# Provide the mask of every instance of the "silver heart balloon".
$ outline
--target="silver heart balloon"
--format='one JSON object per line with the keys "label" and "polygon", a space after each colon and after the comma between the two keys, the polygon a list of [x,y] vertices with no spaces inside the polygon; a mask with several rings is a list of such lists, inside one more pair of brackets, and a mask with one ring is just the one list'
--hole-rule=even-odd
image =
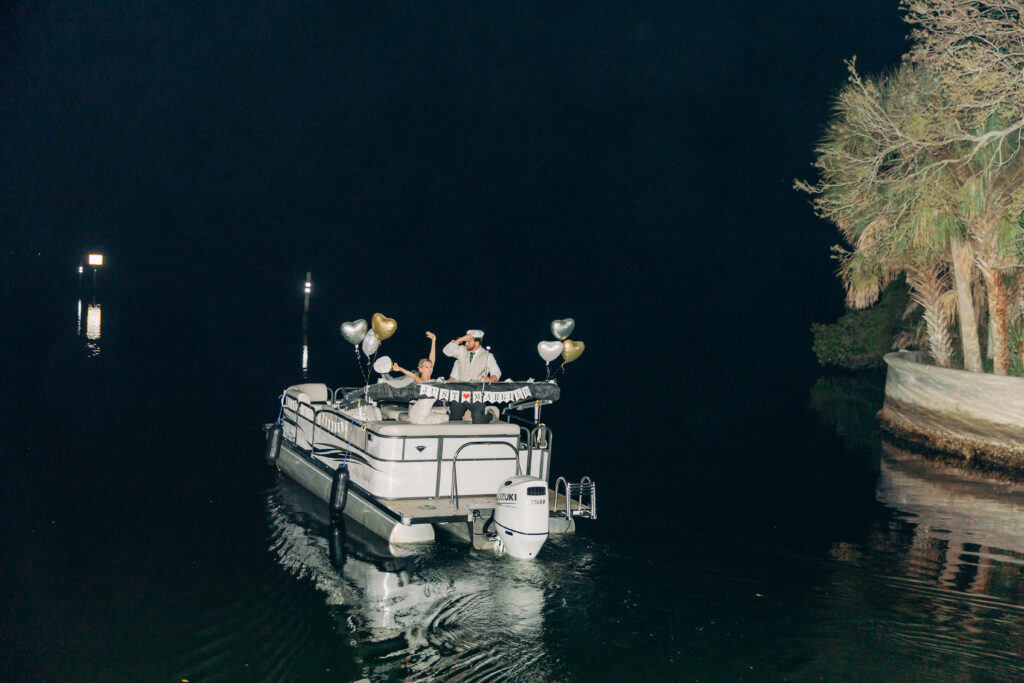
{"label": "silver heart balloon", "polygon": [[368,358],[374,356],[380,345],[380,341],[371,329],[364,336],[361,343],[361,347],[364,353]]}
{"label": "silver heart balloon", "polygon": [[575,323],[573,318],[562,319],[554,320],[551,324],[551,330],[553,335],[560,340],[565,340],[571,335],[574,329]]}
{"label": "silver heart balloon", "polygon": [[358,346],[363,339],[368,329],[368,325],[366,319],[360,319],[353,322],[345,322],[340,327],[341,336],[349,343]]}
{"label": "silver heart balloon", "polygon": [[547,363],[557,358],[561,355],[563,348],[563,343],[560,341],[543,341],[537,344],[538,353],[541,357]]}

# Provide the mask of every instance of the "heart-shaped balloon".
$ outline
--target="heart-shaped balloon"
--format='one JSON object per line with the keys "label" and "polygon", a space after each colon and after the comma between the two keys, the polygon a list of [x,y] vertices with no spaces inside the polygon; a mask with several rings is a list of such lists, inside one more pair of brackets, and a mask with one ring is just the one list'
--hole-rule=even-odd
{"label": "heart-shaped balloon", "polygon": [[380,340],[371,329],[363,337],[361,345],[363,352],[368,358],[374,356],[380,345]]}
{"label": "heart-shaped balloon", "polygon": [[551,329],[553,336],[560,340],[565,340],[571,335],[574,330],[575,322],[573,318],[566,318],[564,319],[554,320],[551,324]]}
{"label": "heart-shaped balloon", "polygon": [[359,319],[355,321],[343,323],[340,327],[340,331],[343,338],[351,344],[356,345],[360,344],[368,329],[368,325],[366,319]]}
{"label": "heart-shaped balloon", "polygon": [[566,339],[562,344],[562,349],[561,353],[564,363],[569,363],[580,357],[585,349],[585,344],[582,342]]}
{"label": "heart-shaped balloon", "polygon": [[378,312],[373,315],[371,325],[374,332],[380,341],[386,340],[394,334],[397,328],[397,322],[393,319],[389,318]]}
{"label": "heart-shaped balloon", "polygon": [[537,351],[541,358],[547,363],[559,357],[563,350],[563,343],[559,341],[543,341],[537,344]]}

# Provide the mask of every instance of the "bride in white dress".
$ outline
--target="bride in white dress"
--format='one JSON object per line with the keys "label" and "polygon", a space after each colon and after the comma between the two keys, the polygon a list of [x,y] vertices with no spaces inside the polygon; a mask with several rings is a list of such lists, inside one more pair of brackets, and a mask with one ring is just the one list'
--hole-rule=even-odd
{"label": "bride in white dress", "polygon": [[[409,403],[409,422],[415,424],[437,424],[449,421],[447,414],[432,411],[435,399],[426,397]],[[436,335],[428,330],[425,335],[431,340],[430,352],[427,358],[420,359],[417,365],[418,372],[414,373],[401,367],[396,362],[391,369],[400,372],[411,378],[417,383],[429,381],[432,375],[436,356],[435,350],[436,342]]]}

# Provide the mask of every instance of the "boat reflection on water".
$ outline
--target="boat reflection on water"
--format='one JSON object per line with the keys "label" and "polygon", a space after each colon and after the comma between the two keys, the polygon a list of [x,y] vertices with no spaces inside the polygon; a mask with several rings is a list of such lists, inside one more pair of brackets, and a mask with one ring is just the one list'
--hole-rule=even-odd
{"label": "boat reflection on water", "polygon": [[419,548],[394,546],[349,521],[347,527],[330,524],[326,505],[289,480],[281,478],[268,497],[271,549],[278,562],[294,577],[311,580],[324,596],[333,616],[353,635],[357,658],[370,678],[493,680],[534,680],[544,677],[543,611],[545,603],[545,566],[438,544]]}

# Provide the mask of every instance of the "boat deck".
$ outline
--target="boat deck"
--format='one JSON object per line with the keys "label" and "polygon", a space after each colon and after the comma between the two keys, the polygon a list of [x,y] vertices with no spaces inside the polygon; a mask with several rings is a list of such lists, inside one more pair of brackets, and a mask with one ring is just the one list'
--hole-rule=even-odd
{"label": "boat deck", "polygon": [[[480,495],[478,496],[460,496],[458,508],[453,504],[449,496],[407,499],[378,499],[379,503],[390,509],[395,516],[400,518],[403,524],[445,523],[470,520],[473,509],[494,509],[495,497],[491,495]],[[560,493],[556,495],[554,491],[548,490],[550,512],[564,511],[566,507],[565,496]],[[581,510],[585,511],[590,509],[588,505],[582,505],[575,499],[571,501],[573,513]]]}

